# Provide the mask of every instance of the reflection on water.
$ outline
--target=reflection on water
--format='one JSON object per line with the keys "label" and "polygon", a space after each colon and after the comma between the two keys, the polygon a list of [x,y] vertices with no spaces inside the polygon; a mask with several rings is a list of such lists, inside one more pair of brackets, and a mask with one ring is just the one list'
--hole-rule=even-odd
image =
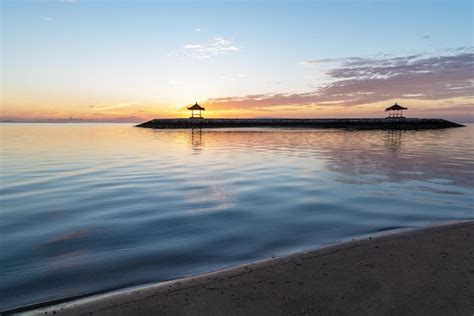
{"label": "reflection on water", "polygon": [[2,124],[1,129],[1,214],[0,308],[4,309],[51,299],[188,275],[309,248],[397,227],[418,227],[433,221],[473,218],[474,156],[474,127],[433,131],[364,131],[281,129],[149,130],[121,124]]}
{"label": "reflection on water", "polygon": [[402,137],[402,133],[404,133],[407,131],[397,130],[390,130],[386,132],[387,136],[387,147],[389,150],[397,152],[400,149],[401,145]]}
{"label": "reflection on water", "polygon": [[204,145],[203,143],[202,130],[201,128],[197,129],[193,129],[195,128],[191,129],[191,139],[192,149],[196,151],[202,150]]}

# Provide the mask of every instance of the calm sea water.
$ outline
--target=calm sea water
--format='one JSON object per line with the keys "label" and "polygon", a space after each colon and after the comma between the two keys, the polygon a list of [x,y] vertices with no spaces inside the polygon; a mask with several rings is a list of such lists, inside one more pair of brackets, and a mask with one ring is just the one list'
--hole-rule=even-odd
{"label": "calm sea water", "polygon": [[474,126],[449,130],[395,132],[371,131],[262,129],[220,130],[153,130],[137,128],[124,124],[2,124],[1,130],[0,309],[154,281],[161,281],[235,265],[275,255],[285,254],[390,229],[423,226],[435,221],[474,218]]}

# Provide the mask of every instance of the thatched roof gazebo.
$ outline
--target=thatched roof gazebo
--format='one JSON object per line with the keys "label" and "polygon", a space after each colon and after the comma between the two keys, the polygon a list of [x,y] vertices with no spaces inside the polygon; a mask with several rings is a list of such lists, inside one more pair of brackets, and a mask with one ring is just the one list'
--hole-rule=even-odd
{"label": "thatched roof gazebo", "polygon": [[405,118],[403,115],[402,111],[409,109],[401,106],[396,103],[395,104],[385,109],[386,113],[387,111],[389,112],[389,116],[386,118]]}
{"label": "thatched roof gazebo", "polygon": [[[190,118],[192,119],[197,118],[204,118],[201,115],[201,111],[204,111],[205,109],[206,108],[202,107],[196,102],[193,106],[189,107],[188,110],[191,110],[192,114]],[[198,111],[198,113],[193,112],[195,111]]]}

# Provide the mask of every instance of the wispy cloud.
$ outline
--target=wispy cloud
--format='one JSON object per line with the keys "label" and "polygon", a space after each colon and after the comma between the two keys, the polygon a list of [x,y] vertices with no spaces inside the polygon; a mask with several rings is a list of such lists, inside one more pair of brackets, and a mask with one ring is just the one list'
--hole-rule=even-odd
{"label": "wispy cloud", "polygon": [[248,75],[244,74],[237,74],[234,76],[220,76],[219,79],[224,80],[233,81],[239,79],[243,79],[248,77]]}
{"label": "wispy cloud", "polygon": [[75,4],[79,2],[79,0],[60,0],[60,2],[65,3],[71,4]]}
{"label": "wispy cloud", "polygon": [[326,63],[335,62],[341,61],[339,60],[341,59],[331,58],[325,58],[327,59],[323,59],[311,60],[301,61],[300,65],[318,65]]}
{"label": "wispy cloud", "polygon": [[397,98],[412,98],[422,100],[440,100],[459,97],[469,98],[474,97],[474,57],[473,48],[458,48],[447,51],[440,55],[426,54],[414,54],[406,56],[394,56],[380,55],[376,57],[351,57],[339,59],[324,59],[304,61],[304,65],[317,65],[323,63],[336,63],[335,67],[326,71],[329,82],[309,92],[288,94],[282,93],[211,99],[210,102],[221,108],[260,108],[287,105],[295,105],[306,106],[310,105],[339,106],[353,106],[367,104]]}
{"label": "wispy cloud", "polygon": [[173,56],[183,56],[198,59],[206,59],[218,55],[224,55],[239,51],[241,49],[231,43],[231,41],[221,37],[217,37],[207,42],[200,44],[186,44],[180,49],[171,52],[170,55]]}
{"label": "wispy cloud", "polygon": [[184,83],[183,81],[175,80],[172,80],[168,81],[169,84],[174,85],[179,85]]}
{"label": "wispy cloud", "polygon": [[49,22],[53,21],[53,18],[52,18],[48,16],[41,16],[40,19],[44,21]]}
{"label": "wispy cloud", "polygon": [[138,105],[140,104],[137,102],[123,102],[114,104],[98,105],[92,105],[88,107],[97,110],[107,110],[112,109],[123,108]]}

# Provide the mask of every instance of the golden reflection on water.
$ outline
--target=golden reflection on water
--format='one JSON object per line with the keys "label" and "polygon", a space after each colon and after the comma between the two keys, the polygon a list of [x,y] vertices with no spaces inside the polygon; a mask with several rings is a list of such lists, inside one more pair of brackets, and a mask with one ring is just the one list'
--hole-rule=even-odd
{"label": "golden reflection on water", "polygon": [[[280,163],[295,163],[291,158],[300,157],[299,164],[319,165],[324,168],[346,175],[362,175],[374,174],[385,175],[396,181],[407,178],[413,177],[413,173],[419,173],[416,178],[434,177],[436,172],[442,177],[463,179],[463,184],[472,183],[457,175],[456,170],[447,167],[452,159],[458,157],[454,162],[470,164],[469,156],[472,152],[473,127],[455,129],[428,131],[365,131],[321,130],[260,129],[156,130],[136,128],[129,125],[117,124],[2,124],[2,165],[8,166],[10,159],[23,159],[25,169],[34,169],[36,165],[44,165],[53,160],[62,159],[64,163],[87,162],[107,160],[110,165],[119,167],[146,159],[153,160],[158,164],[166,164],[177,166],[177,172],[184,166],[209,167],[212,171],[212,166],[206,164],[206,159],[215,163],[229,164],[229,168],[237,169],[244,163],[252,163],[256,166],[270,166],[277,156]],[[88,168],[101,168],[96,165]],[[192,153],[199,154],[199,158]],[[74,171],[70,170],[72,176]]]}
{"label": "golden reflection on water", "polygon": [[191,146],[194,151],[198,151],[202,150],[205,144],[203,143],[202,130],[203,129],[192,129],[191,132]]}

